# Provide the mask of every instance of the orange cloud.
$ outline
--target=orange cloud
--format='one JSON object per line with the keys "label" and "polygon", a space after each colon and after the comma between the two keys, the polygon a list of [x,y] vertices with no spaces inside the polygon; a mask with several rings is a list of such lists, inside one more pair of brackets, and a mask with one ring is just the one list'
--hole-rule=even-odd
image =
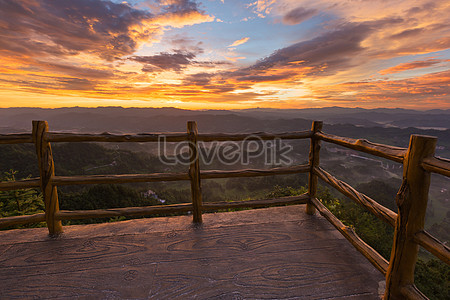
{"label": "orange cloud", "polygon": [[378,72],[382,75],[397,73],[405,71],[410,70],[429,67],[439,64],[442,62],[446,62],[450,61],[450,60],[434,59],[426,59],[428,60],[415,61],[408,63],[403,63],[393,67],[380,71]]}
{"label": "orange cloud", "polygon": [[423,109],[450,107],[450,71],[442,71],[412,78],[397,80],[370,80],[344,83],[320,88],[312,86],[312,94],[307,96],[325,101],[330,105],[356,106],[373,107],[405,107]]}
{"label": "orange cloud", "polygon": [[244,38],[234,41],[233,43],[228,46],[229,47],[235,47],[241,45],[245,43],[249,40],[249,37],[244,37]]}

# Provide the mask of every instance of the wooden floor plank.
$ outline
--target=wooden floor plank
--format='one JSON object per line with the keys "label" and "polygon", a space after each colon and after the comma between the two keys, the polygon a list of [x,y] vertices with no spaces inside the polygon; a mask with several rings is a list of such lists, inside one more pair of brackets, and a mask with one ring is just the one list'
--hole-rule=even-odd
{"label": "wooden floor plank", "polygon": [[12,234],[17,230],[0,232],[1,250],[0,265],[0,299],[21,298],[163,299],[373,299],[378,299],[378,286],[384,279],[326,220],[317,215],[309,216],[304,213],[304,205],[204,215],[204,226],[193,227],[190,218],[185,216],[166,218],[135,220],[116,223],[66,227],[64,236],[55,240],[44,237],[39,240],[36,235],[41,236],[43,229],[22,230],[14,242]]}

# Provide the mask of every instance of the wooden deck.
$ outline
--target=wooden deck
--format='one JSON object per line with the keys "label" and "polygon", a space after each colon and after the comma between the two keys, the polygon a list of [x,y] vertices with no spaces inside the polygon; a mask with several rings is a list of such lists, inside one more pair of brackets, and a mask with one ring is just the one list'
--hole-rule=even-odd
{"label": "wooden deck", "polygon": [[0,232],[0,299],[22,298],[145,299],[377,299],[384,291],[384,277],[361,255],[320,215],[309,216],[305,214],[305,205],[292,206],[203,215],[204,225],[199,228],[192,227],[192,216],[144,219],[94,225],[66,226],[64,235],[57,239],[47,238],[47,228],[4,231]]}

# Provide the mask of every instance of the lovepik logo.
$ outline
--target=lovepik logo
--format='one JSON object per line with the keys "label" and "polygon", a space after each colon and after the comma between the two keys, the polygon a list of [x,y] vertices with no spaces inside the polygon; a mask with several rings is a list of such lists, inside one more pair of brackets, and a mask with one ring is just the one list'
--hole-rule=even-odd
{"label": "lovepik logo", "polygon": [[226,165],[232,165],[239,164],[248,166],[253,159],[264,159],[264,164],[269,166],[278,165],[288,165],[292,164],[292,160],[289,155],[293,148],[291,145],[284,143],[281,139],[263,140],[259,136],[250,135],[241,142],[230,141],[224,142],[215,141],[206,143],[207,142],[198,141],[198,149],[196,157],[192,158],[191,155],[196,151],[191,151],[190,148],[195,148],[195,144],[190,141],[186,141],[175,143],[166,141],[166,136],[160,135],[158,138],[158,156],[161,162],[167,165],[174,165],[179,164],[184,165],[188,165],[194,160],[200,159],[206,165],[210,165],[216,161]]}

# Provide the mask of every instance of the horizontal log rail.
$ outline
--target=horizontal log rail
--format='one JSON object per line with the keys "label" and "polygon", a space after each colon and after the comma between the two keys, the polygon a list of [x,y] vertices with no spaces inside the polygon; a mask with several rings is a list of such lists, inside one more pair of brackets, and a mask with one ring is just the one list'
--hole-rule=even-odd
{"label": "horizontal log rail", "polygon": [[[157,133],[149,134],[145,133],[141,134],[130,134],[120,135],[107,133],[95,134],[62,133],[49,132],[45,134],[46,141],[51,142],[157,142],[163,139],[167,142],[179,142],[188,140],[188,133]],[[231,134],[213,133],[198,134],[198,141],[208,142],[217,141],[233,141],[256,140],[290,139],[304,139],[312,137],[312,132],[308,130],[308,131],[291,132],[283,133],[267,133],[263,132]],[[14,140],[11,136],[10,141]]]}
{"label": "horizontal log rail", "polygon": [[0,228],[3,228],[15,225],[21,225],[26,224],[43,222],[46,220],[45,215],[45,213],[37,213],[39,214],[17,216],[7,217],[0,218]]}
{"label": "horizontal log rail", "polygon": [[308,164],[293,166],[287,167],[283,167],[268,169],[255,169],[233,170],[228,171],[218,170],[208,170],[200,171],[200,175],[202,179],[224,178],[243,177],[256,177],[261,176],[284,175],[289,174],[304,173],[309,172],[310,168]]}
{"label": "horizontal log rail", "polygon": [[407,149],[405,148],[396,147],[382,144],[374,143],[364,139],[355,139],[344,137],[334,135],[321,132],[319,132],[314,135],[324,141],[332,143],[352,149],[388,159],[397,162],[403,162],[404,157],[406,153]]}
{"label": "horizontal log rail", "polygon": [[445,176],[450,177],[450,160],[448,159],[437,157],[431,157],[429,158],[425,158],[422,163],[422,167],[427,171],[437,173]]}
{"label": "horizontal log rail", "polygon": [[305,131],[294,132],[278,133],[270,133],[260,132],[252,133],[224,134],[218,133],[204,134],[198,133],[198,141],[208,142],[217,141],[232,141],[255,140],[262,140],[285,139],[302,139],[311,138],[313,133],[309,130]]}
{"label": "horizontal log rail", "polygon": [[[93,210],[61,211],[55,213],[55,218],[59,220],[83,219],[92,218],[99,218],[123,216],[142,216],[160,214],[185,213],[193,210],[193,205],[190,203],[184,203],[182,204],[166,205],[118,208]],[[214,211],[226,209],[247,208],[258,208],[275,206],[293,204],[305,204],[308,198],[307,194],[302,195],[277,198],[271,199],[253,200],[226,202],[219,202],[205,203],[201,206],[203,211]]]}
{"label": "horizontal log rail", "polygon": [[22,133],[24,134],[0,134],[0,144],[14,144],[29,143],[33,143],[32,134],[26,133]]}
{"label": "horizontal log rail", "polygon": [[191,203],[182,203],[184,204],[165,205],[151,206],[137,207],[115,208],[94,210],[60,211],[55,214],[55,218],[59,220],[85,219],[92,218],[101,218],[123,216],[143,216],[148,215],[163,214],[180,213],[185,212],[192,211],[193,207]]}
{"label": "horizontal log rail", "polygon": [[294,204],[306,204],[309,198],[307,194],[303,194],[298,196],[289,196],[271,199],[253,200],[238,201],[226,202],[221,202],[203,203],[202,209],[205,211],[213,211],[225,209],[246,208],[258,208],[276,206]]}
{"label": "horizontal log rail", "polygon": [[319,167],[312,170],[320,178],[346,196],[353,200],[357,203],[364,207],[377,217],[388,224],[394,227],[397,216],[396,213],[376,202],[376,201],[364,194],[359,192],[352,187],[348,184],[336,178],[329,173],[322,169]]}
{"label": "horizontal log rail", "polygon": [[[54,176],[51,183],[56,186],[71,185],[94,184],[112,184],[121,183],[144,182],[175,181],[190,180],[189,173],[163,173],[141,174],[108,175],[95,175],[73,176]],[[266,176],[287,174],[304,173],[309,171],[309,165],[298,165],[300,166],[285,167],[266,169],[250,169],[226,171],[216,170],[209,170],[201,171],[201,179],[223,178],[244,177],[249,177]]]}
{"label": "horizontal log rail", "polygon": [[385,276],[388,268],[388,261],[385,259],[376,251],[362,240],[360,238],[354,231],[352,228],[345,225],[335,216],[316,198],[312,198],[311,202],[316,208],[322,216],[326,218],[352,245],[364,256]]}
{"label": "horizontal log rail", "polygon": [[135,174],[113,175],[96,175],[74,176],[55,176],[52,180],[52,184],[57,186],[70,185],[97,184],[114,184],[121,183],[144,182],[174,181],[189,180],[189,176],[188,173],[154,173],[150,174]]}
{"label": "horizontal log rail", "polygon": [[149,134],[131,134],[119,135],[106,133],[98,134],[89,134],[67,133],[63,133],[47,132],[44,137],[48,142],[158,142],[160,138],[164,137],[166,142],[174,142],[187,141],[188,135],[185,133],[171,133]]}
{"label": "horizontal log rail", "polygon": [[434,255],[447,264],[450,265],[450,248],[431,235],[425,231],[418,231],[414,236],[414,241]]}
{"label": "horizontal log rail", "polygon": [[12,181],[6,181],[0,182],[0,191],[14,190],[23,189],[36,188],[40,187],[40,179],[38,178],[30,178],[32,179],[27,179]]}
{"label": "horizontal log rail", "polygon": [[407,285],[400,288],[400,291],[403,299],[414,300],[430,300],[414,285]]}

